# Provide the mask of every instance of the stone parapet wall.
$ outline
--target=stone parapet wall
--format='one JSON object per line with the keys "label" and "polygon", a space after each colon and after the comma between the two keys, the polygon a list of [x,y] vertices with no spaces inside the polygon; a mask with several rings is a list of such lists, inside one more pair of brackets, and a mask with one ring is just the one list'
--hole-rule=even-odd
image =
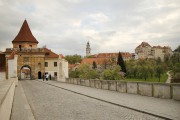
{"label": "stone parapet wall", "polygon": [[152,83],[138,83],[138,93],[141,95],[148,96],[152,97],[150,96],[153,96],[153,87]]}
{"label": "stone parapet wall", "polygon": [[180,100],[180,85],[179,83],[175,84],[163,83],[158,83],[140,82],[131,82],[116,80],[99,80],[89,79],[91,80],[80,79],[68,78],[70,79],[66,79],[66,83],[75,84],[84,86],[91,87],[99,89],[109,90],[116,91],[122,93],[137,94],[145,96],[161,98],[168,99]]}
{"label": "stone parapet wall", "polygon": [[138,93],[138,84],[135,82],[128,82],[126,83],[127,85],[127,93],[136,94]]}
{"label": "stone parapet wall", "polygon": [[171,87],[173,92],[172,94],[172,98],[176,100],[180,100],[180,85],[174,84],[170,85],[173,87]]}
{"label": "stone parapet wall", "polygon": [[15,80],[3,80],[5,81],[0,81],[0,87],[1,85],[0,90],[0,94],[1,92],[0,97],[0,120],[9,120],[10,118],[12,106],[14,94],[15,88]]}
{"label": "stone parapet wall", "polygon": [[171,98],[172,95],[171,92],[172,94],[171,89],[172,91],[171,86],[170,84],[154,83],[156,84],[153,84],[153,88],[154,88],[153,92],[154,96],[153,94],[154,97],[165,98]]}

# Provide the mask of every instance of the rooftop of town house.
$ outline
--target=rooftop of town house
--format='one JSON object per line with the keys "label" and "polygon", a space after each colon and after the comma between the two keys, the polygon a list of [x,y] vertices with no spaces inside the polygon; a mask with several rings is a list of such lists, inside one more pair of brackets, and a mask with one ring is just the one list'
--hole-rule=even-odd
{"label": "rooftop of town house", "polygon": [[58,58],[59,57],[58,54],[55,53],[49,49],[45,48],[44,47],[45,57],[50,58]]}

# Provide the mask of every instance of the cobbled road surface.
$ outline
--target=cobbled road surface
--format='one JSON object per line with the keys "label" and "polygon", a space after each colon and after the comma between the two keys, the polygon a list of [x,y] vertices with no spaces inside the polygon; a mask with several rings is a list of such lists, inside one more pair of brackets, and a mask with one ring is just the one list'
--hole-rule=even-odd
{"label": "cobbled road surface", "polygon": [[81,95],[67,91],[44,83],[36,81],[24,80],[25,81],[20,81],[24,90],[26,96],[32,110],[34,116],[36,120],[160,120],[160,118],[157,118],[153,116],[135,111],[125,108],[114,105]]}

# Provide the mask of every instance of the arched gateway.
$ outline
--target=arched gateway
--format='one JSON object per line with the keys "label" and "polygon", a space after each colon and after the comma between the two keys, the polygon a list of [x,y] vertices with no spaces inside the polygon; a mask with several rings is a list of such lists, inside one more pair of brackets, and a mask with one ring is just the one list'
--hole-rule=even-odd
{"label": "arched gateway", "polygon": [[23,67],[22,65],[20,72],[21,70],[20,75],[20,79],[23,80],[27,79],[31,79],[31,67],[28,65],[24,65]]}

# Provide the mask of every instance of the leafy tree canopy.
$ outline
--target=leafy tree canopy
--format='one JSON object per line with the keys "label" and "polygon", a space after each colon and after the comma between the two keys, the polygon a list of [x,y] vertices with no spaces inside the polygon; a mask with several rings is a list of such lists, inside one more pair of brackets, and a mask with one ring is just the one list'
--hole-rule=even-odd
{"label": "leafy tree canopy", "polygon": [[80,55],[74,54],[76,55],[69,55],[65,56],[65,58],[70,64],[74,64],[79,63],[81,62],[82,58]]}
{"label": "leafy tree canopy", "polygon": [[118,62],[117,63],[121,68],[124,73],[126,73],[126,69],[124,61],[122,56],[120,52],[119,53],[118,58]]}
{"label": "leafy tree canopy", "polygon": [[180,53],[180,45],[173,51],[176,52]]}
{"label": "leafy tree canopy", "polygon": [[122,74],[121,76],[120,71],[121,69],[119,65],[115,66],[115,67],[111,69],[107,69],[103,71],[102,76],[104,80],[118,80],[122,79]]}

